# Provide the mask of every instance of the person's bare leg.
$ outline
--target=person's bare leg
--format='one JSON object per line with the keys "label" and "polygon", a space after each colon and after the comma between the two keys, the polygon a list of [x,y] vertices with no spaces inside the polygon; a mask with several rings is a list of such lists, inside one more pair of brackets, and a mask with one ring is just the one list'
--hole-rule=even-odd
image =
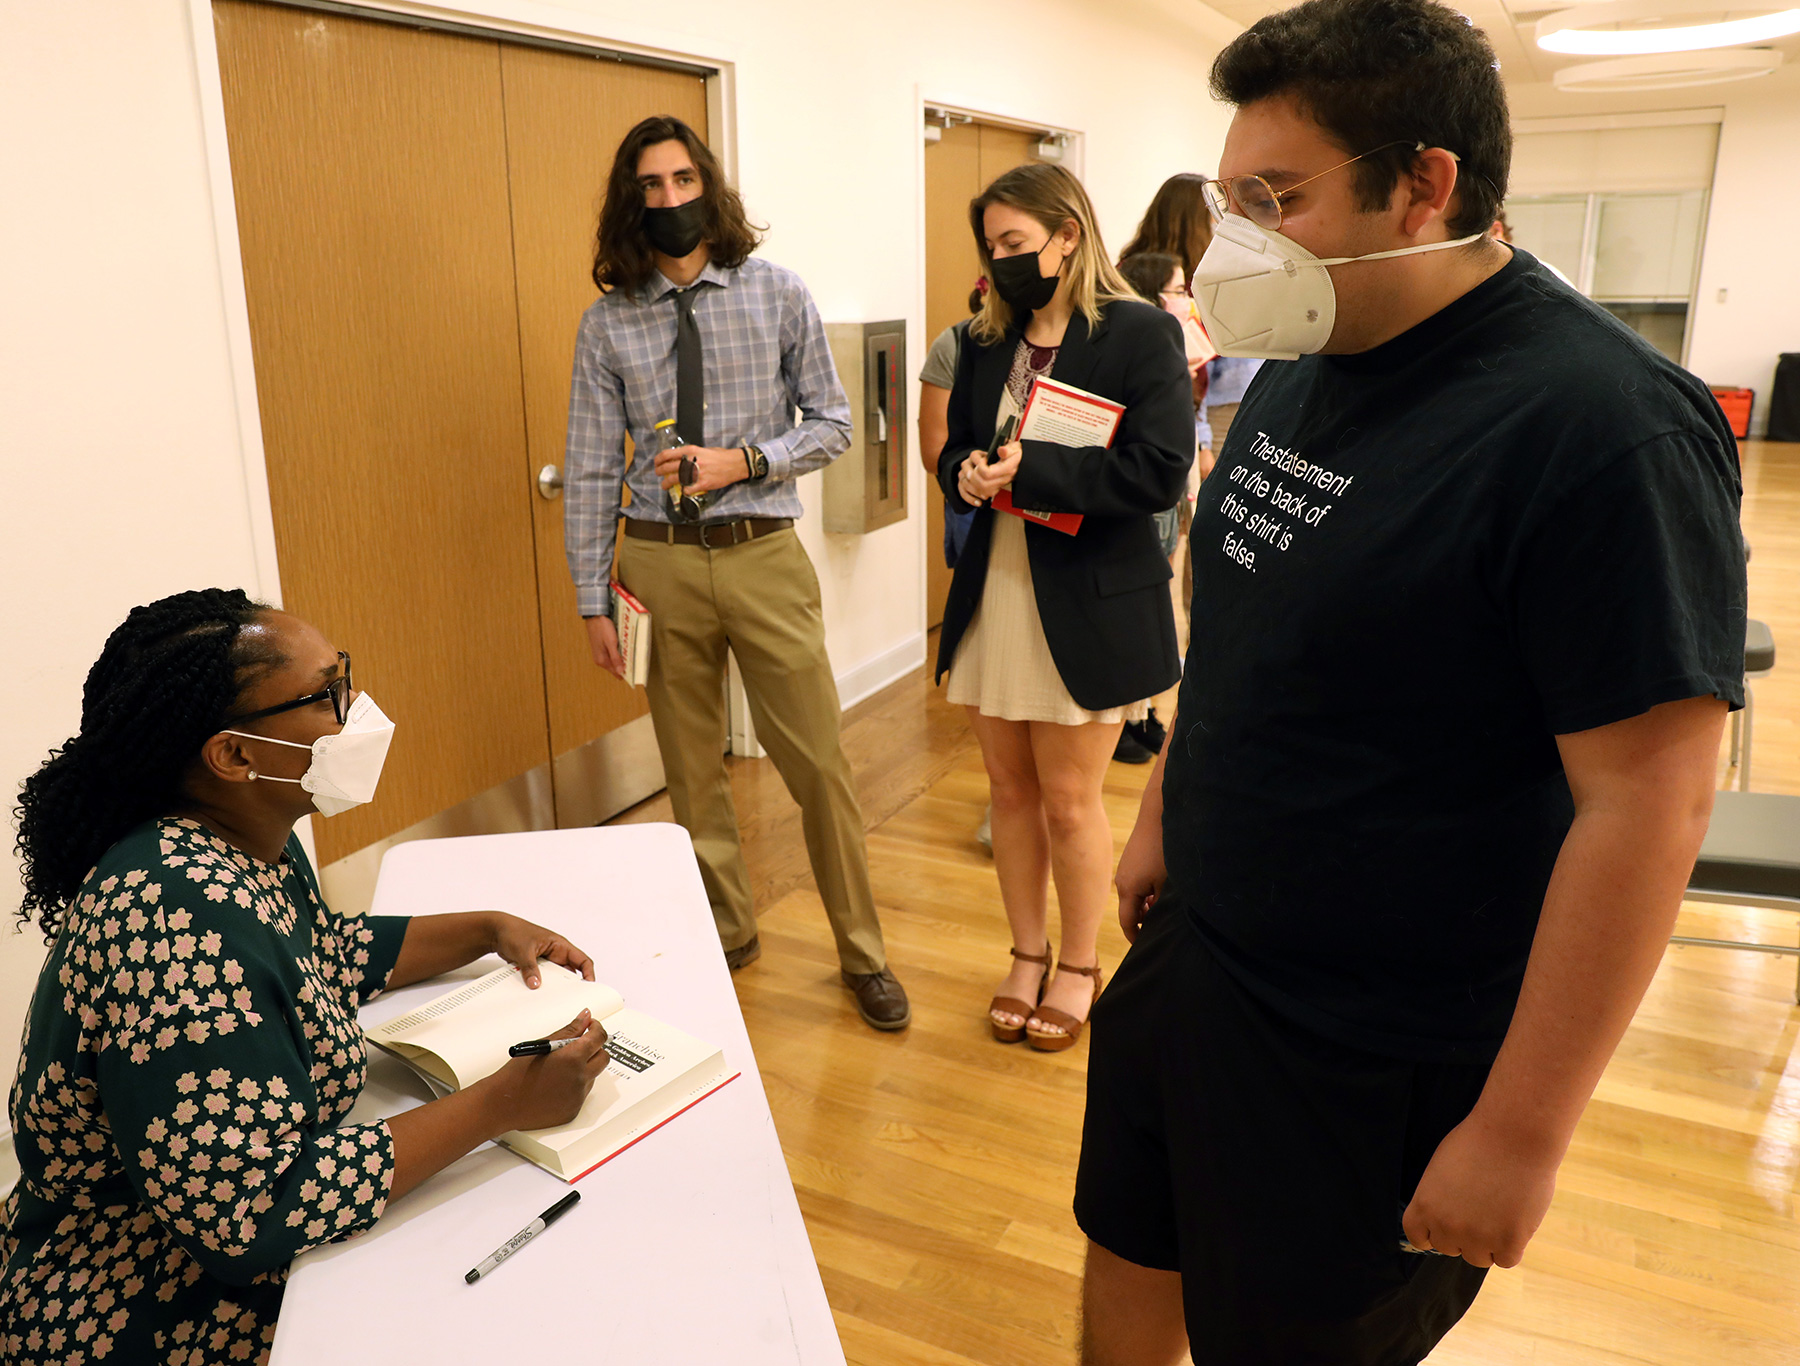
{"label": "person's bare leg", "polygon": [[1143,1267],[1120,1257],[1089,1241],[1082,1292],[1081,1366],[1173,1366],[1187,1359],[1188,1346],[1179,1273]]}
{"label": "person's bare leg", "polygon": [[[1121,730],[1120,723],[1069,726],[1031,722],[1030,735],[1049,840],[1049,858],[1059,900],[1061,931],[1057,960],[1079,968],[1096,965],[1099,926],[1112,898],[1113,839],[1103,800],[1103,781]],[[1095,994],[1095,980],[1077,973],[1059,973],[1053,980],[1043,1003],[1085,1021]],[[1045,1025],[1040,1033],[1061,1033],[1058,1026]]]}
{"label": "person's bare leg", "polygon": [[[1041,954],[1047,941],[1047,905],[1049,874],[1048,839],[1028,724],[987,717],[971,706],[967,712],[981,748],[990,783],[992,852],[1002,900],[1016,948],[1022,952]],[[1029,1002],[1036,1001],[1039,984],[1047,968],[1014,960],[1008,975],[995,994]],[[1014,1029],[1024,1024],[1024,1018],[1003,1012],[995,1017],[996,1022]]]}

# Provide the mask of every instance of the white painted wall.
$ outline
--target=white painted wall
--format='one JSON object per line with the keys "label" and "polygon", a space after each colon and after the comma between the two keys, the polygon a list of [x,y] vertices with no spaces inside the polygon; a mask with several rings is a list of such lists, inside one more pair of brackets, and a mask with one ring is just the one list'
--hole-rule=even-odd
{"label": "white painted wall", "polygon": [[1749,386],[1757,392],[1751,431],[1765,430],[1770,385],[1779,353],[1800,351],[1800,260],[1787,246],[1800,219],[1800,176],[1794,176],[1796,139],[1800,139],[1800,65],[1789,64],[1768,77],[1740,83],[1631,95],[1563,95],[1544,83],[1508,88],[1514,118],[1618,113],[1720,106],[1724,109],[1687,366],[1708,383]]}
{"label": "white painted wall", "polygon": [[[108,631],[136,604],[184,587],[217,584],[275,593],[256,577],[257,480],[246,478],[233,398],[229,314],[214,224],[188,0],[0,6],[0,105],[7,212],[0,216],[0,256],[10,268],[0,343],[1,538],[9,571],[0,617],[6,660],[0,721],[0,779],[8,792],[78,725],[80,683]],[[435,6],[437,14],[484,15],[732,63],[740,181],[753,212],[772,228],[765,254],[802,272],[828,320],[908,318],[914,369],[923,354],[921,97],[1083,131],[1087,177],[1109,242],[1120,245],[1160,180],[1176,171],[1213,168],[1227,118],[1205,96],[1205,67],[1236,28],[1187,0],[1045,0],[1024,10],[997,0],[918,0],[901,8],[807,0],[691,0],[683,7],[581,0],[562,5],[473,0]],[[922,648],[925,482],[914,464],[911,519],[866,538],[826,537],[813,517],[802,526],[823,581],[830,652],[840,677],[859,677]],[[0,1081],[9,1082],[42,942],[10,932],[20,893],[8,836],[0,865]],[[802,493],[817,508],[817,475]]]}
{"label": "white painted wall", "polygon": [[[81,684],[105,637],[132,606],[182,588],[220,583],[258,589],[226,344],[225,320],[186,14],[178,0],[151,3],[6,6],[0,22],[0,105],[7,211],[0,215],[0,259],[6,262],[8,300],[0,326],[0,539],[8,565],[0,615],[5,660],[0,711],[0,776],[9,813],[19,781],[78,726]],[[0,1078],[10,1088],[23,1013],[43,950],[38,935],[14,931],[19,894],[9,818],[0,856]]]}

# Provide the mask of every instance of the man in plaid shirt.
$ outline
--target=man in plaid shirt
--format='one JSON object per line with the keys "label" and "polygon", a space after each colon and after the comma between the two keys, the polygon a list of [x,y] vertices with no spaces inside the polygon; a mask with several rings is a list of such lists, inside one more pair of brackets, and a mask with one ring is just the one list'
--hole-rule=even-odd
{"label": "man in plaid shirt", "polygon": [[[841,744],[839,699],[825,647],[818,580],[792,525],[803,512],[794,480],[836,458],[849,444],[852,421],[815,305],[796,274],[752,256],[759,240],[714,157],[689,127],[673,117],[652,117],[630,131],[615,154],[597,235],[594,278],[603,295],[583,314],[576,348],[567,440],[565,542],[596,664],[622,676],[624,667],[611,615],[610,573],[617,548],[620,579],[650,610],[652,637],[647,693],[676,819],[690,832],[729,965],[736,970],[759,957],[760,945],[723,752],[726,724],[722,693],[728,648],[738,661],[757,734],[800,808],[812,869],[836,939],[843,975],[863,1019],[878,1030],[903,1029],[911,1020],[906,993],[890,971],[870,885],[860,809]],[[645,459],[658,444],[656,424],[672,417],[687,444]],[[677,484],[700,508],[671,501]],[[614,547],[621,511],[627,543]],[[640,455],[627,466],[626,436]]]}

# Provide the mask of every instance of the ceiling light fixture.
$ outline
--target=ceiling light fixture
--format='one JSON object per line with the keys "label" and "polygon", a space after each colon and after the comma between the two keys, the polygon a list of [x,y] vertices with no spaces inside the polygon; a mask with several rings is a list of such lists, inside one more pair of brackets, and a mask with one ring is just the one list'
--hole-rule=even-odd
{"label": "ceiling light fixture", "polygon": [[1768,75],[1782,63],[1782,53],[1769,49],[1705,51],[1687,55],[1642,55],[1571,65],[1553,72],[1553,87],[1567,93],[1603,93],[1671,89],[1728,82]]}
{"label": "ceiling light fixture", "polygon": [[1762,11],[1749,17],[1681,27],[1601,27],[1672,19],[1683,15],[1718,14],[1733,0],[1605,0],[1601,3],[1582,4],[1547,16],[1536,23],[1537,46],[1547,51],[1574,55],[1620,56],[1705,50],[1774,40],[1800,31],[1800,7],[1772,11],[1768,5],[1744,4],[1737,11]]}

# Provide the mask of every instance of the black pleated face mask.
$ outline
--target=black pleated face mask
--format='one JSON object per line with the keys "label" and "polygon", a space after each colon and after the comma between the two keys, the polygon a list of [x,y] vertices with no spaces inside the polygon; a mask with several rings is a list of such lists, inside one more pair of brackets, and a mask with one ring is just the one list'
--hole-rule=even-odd
{"label": "black pleated face mask", "polygon": [[1041,258],[1044,250],[1055,241],[1053,237],[1034,253],[1026,253],[994,259],[992,263],[992,280],[994,288],[1015,313],[1031,313],[1046,306],[1054,296],[1060,279],[1061,262],[1059,258],[1056,272],[1048,276],[1042,275]]}
{"label": "black pleated face mask", "polygon": [[691,254],[701,243],[705,230],[706,207],[703,199],[697,198],[680,205],[669,207],[646,207],[643,212],[643,226],[647,240],[654,250],[666,256],[679,259]]}

